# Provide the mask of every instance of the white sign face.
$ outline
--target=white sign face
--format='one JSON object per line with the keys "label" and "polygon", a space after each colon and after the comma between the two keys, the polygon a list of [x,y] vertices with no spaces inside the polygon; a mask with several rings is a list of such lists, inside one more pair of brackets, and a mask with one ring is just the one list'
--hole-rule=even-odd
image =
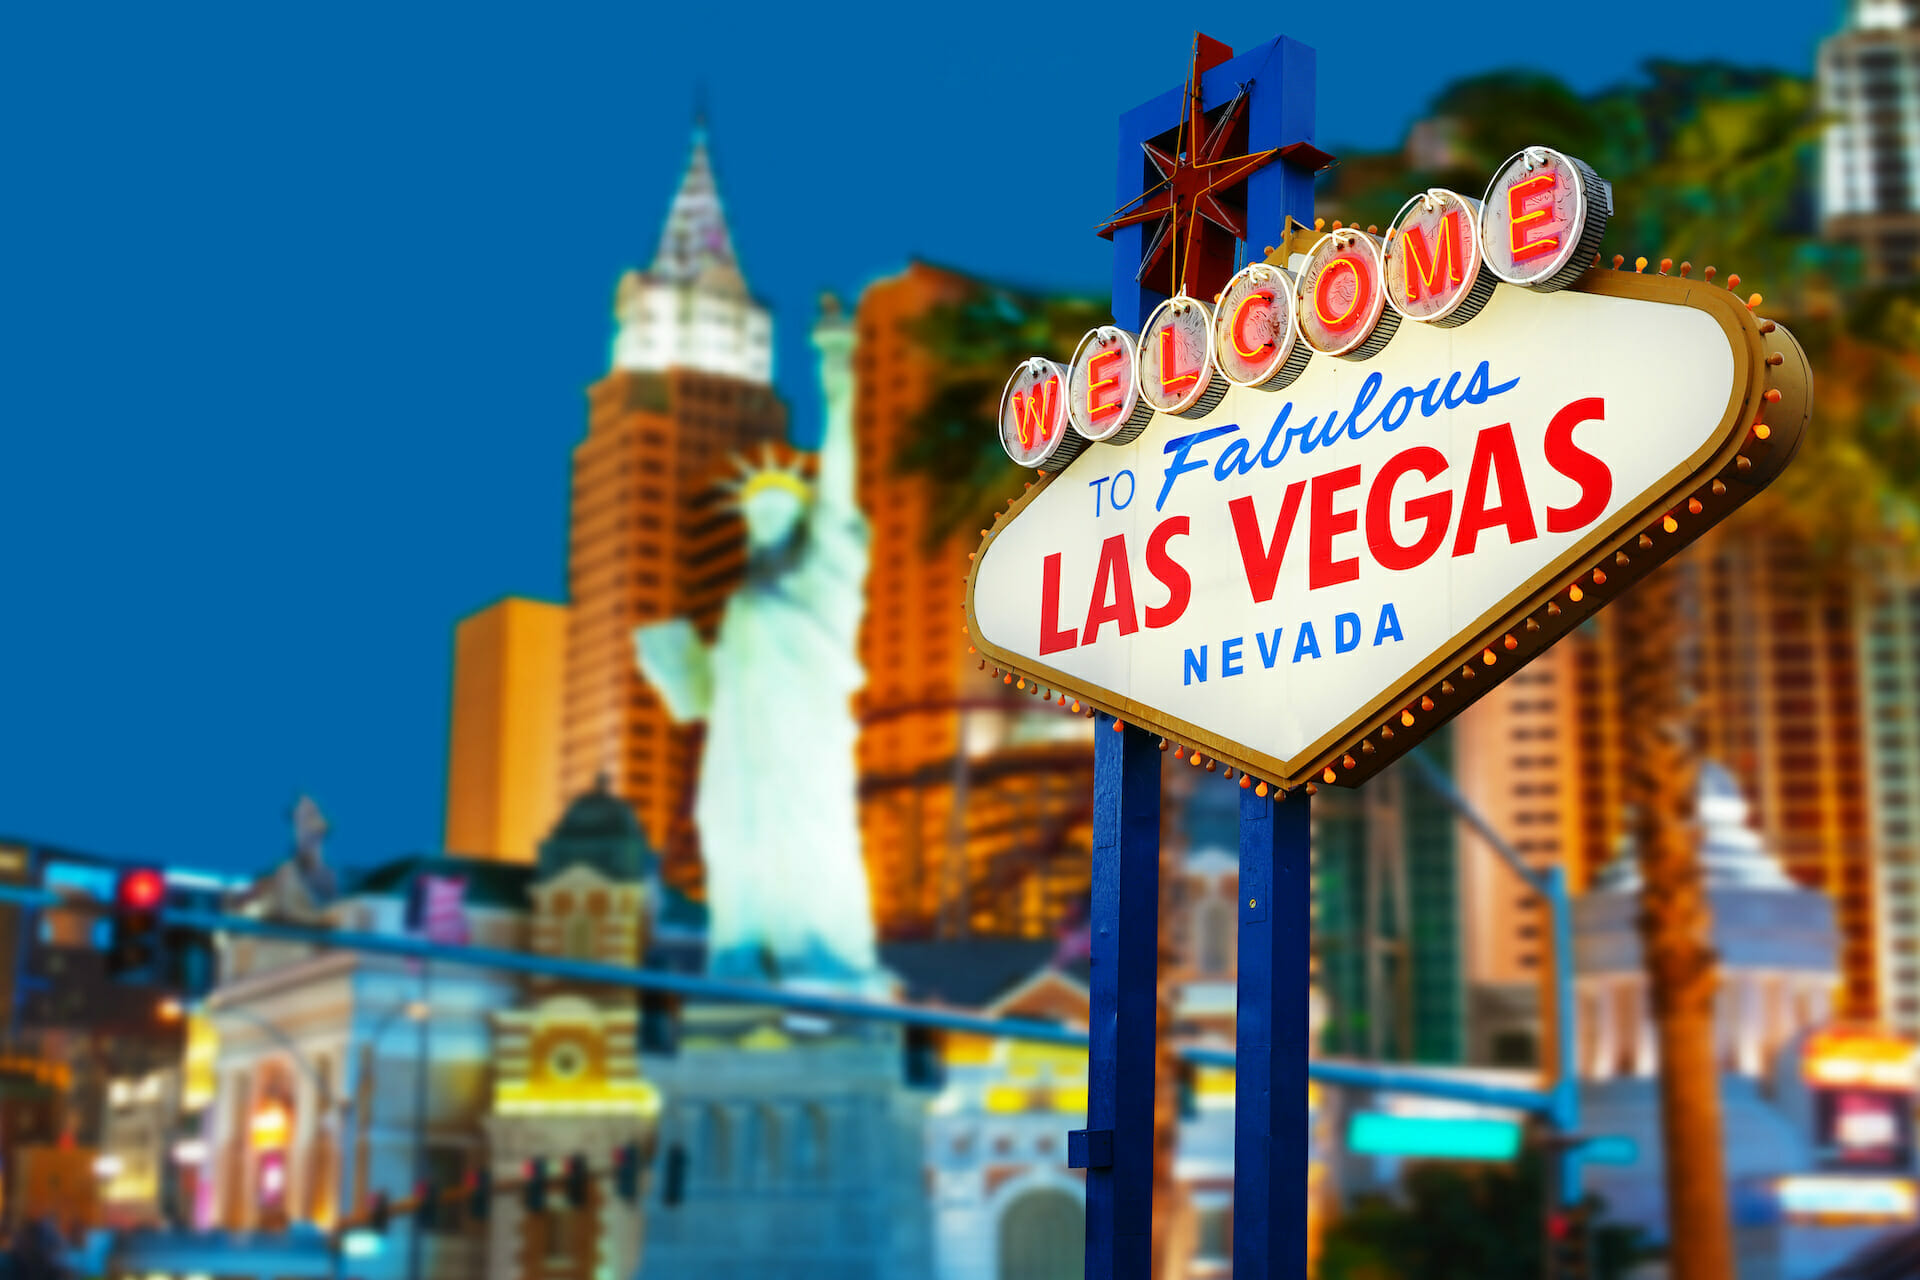
{"label": "white sign face", "polygon": [[[1146,708],[1266,777],[1285,778],[1352,734],[1356,719],[1394,713],[1386,701],[1506,617],[1521,589],[1566,571],[1607,537],[1631,535],[1652,505],[1716,456],[1753,372],[1726,318],[1686,297],[1677,280],[1669,302],[1583,291],[1498,290],[1473,323],[1457,330],[1410,323],[1365,362],[1315,356],[1299,379],[1280,392],[1231,386],[1218,406],[1198,420],[1159,414],[1131,444],[1093,446],[1033,493],[982,545],[969,595],[976,635],[988,655],[1116,709]],[[1340,313],[1369,302],[1349,291],[1319,303]],[[1302,327],[1315,300],[1312,269],[1303,275]],[[1359,251],[1378,270],[1371,242]]]}

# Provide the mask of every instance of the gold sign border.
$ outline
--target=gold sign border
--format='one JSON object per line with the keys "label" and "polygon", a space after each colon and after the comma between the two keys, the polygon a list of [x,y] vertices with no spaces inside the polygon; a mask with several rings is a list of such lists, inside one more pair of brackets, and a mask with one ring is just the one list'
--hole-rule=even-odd
{"label": "gold sign border", "polygon": [[1729,341],[1735,365],[1729,404],[1710,439],[1634,506],[1622,509],[1484,614],[1463,641],[1369,702],[1289,762],[1259,753],[1135,700],[1095,686],[988,642],[980,633],[974,603],[977,574],[993,538],[1048,487],[1060,473],[1046,474],[985,529],[966,580],[966,628],[983,668],[993,664],[997,678],[1078,701],[1088,716],[1096,710],[1155,732],[1251,778],[1282,789],[1325,783],[1352,787],[1366,780],[1583,622],[1603,605],[1698,538],[1773,480],[1796,453],[1811,415],[1811,371],[1804,353],[1791,333],[1760,317],[1730,291],[1709,281],[1594,267],[1570,287],[1572,291],[1695,308],[1715,318]]}

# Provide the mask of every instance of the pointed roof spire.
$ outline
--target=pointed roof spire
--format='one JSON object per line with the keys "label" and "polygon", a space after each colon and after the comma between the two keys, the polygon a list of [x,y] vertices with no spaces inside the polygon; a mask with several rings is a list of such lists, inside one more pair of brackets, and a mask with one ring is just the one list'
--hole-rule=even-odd
{"label": "pointed roof spire", "polygon": [[703,93],[694,118],[689,161],[673,201],[649,273],[654,279],[692,283],[715,269],[739,280],[739,270],[709,157],[706,115]]}

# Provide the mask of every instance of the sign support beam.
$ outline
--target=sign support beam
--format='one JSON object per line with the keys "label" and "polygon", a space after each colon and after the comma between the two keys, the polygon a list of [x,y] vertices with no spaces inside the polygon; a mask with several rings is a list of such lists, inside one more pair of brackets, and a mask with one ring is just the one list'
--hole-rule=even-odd
{"label": "sign support beam", "polygon": [[1233,1249],[1233,1274],[1255,1280],[1298,1280],[1306,1275],[1309,1144],[1308,1078],[1311,898],[1310,885],[1310,801],[1303,790],[1285,801],[1241,791],[1236,1040]]}
{"label": "sign support beam", "polygon": [[1086,1274],[1087,1280],[1151,1280],[1153,1191],[1161,760],[1155,737],[1100,713],[1096,718],[1088,1095],[1088,1130],[1070,1144],[1073,1162],[1086,1166]]}

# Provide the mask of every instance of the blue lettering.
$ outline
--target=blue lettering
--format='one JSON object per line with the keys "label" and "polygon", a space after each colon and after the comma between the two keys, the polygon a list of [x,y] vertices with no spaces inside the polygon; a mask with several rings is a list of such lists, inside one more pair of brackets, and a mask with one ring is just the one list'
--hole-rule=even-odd
{"label": "blue lettering", "polygon": [[1335,619],[1336,634],[1335,645],[1335,653],[1341,653],[1350,651],[1358,647],[1361,631],[1360,619],[1357,614],[1349,612],[1337,615]]}
{"label": "blue lettering", "polygon": [[[1267,439],[1263,444],[1259,458],[1261,465],[1266,468],[1278,466],[1285,458],[1291,436],[1290,431],[1283,435],[1284,428],[1293,406],[1291,400],[1283,405],[1273,424]],[[1279,454],[1269,457],[1269,451],[1276,440],[1281,440],[1281,449]]]}
{"label": "blue lettering", "polygon": [[1183,685],[1192,685],[1197,674],[1198,680],[1203,683],[1207,681],[1207,650],[1204,646],[1197,652],[1191,649],[1185,649]]}
{"label": "blue lettering", "polygon": [[1221,641],[1222,653],[1221,674],[1223,678],[1236,676],[1242,673],[1242,647],[1245,640],[1242,636]]}
{"label": "blue lettering", "polygon": [[[1378,426],[1385,432],[1390,433],[1398,429],[1410,415],[1418,395],[1410,385],[1397,390],[1374,421],[1373,425]],[[1398,414],[1394,412],[1398,405]]]}
{"label": "blue lettering", "polygon": [[1243,437],[1231,441],[1216,463],[1214,473],[1216,481],[1224,481],[1235,475],[1244,475],[1253,470],[1256,464],[1252,457],[1248,440]]}
{"label": "blue lettering", "polygon": [[1175,438],[1165,443],[1164,452],[1175,455],[1174,461],[1165,469],[1163,485],[1156,503],[1156,511],[1162,510],[1175,481],[1183,473],[1205,469],[1208,464],[1204,460],[1190,461],[1188,455],[1195,446],[1208,440],[1241,430],[1238,424],[1230,424]]}
{"label": "blue lettering", "polygon": [[1395,641],[1400,641],[1404,638],[1396,612],[1391,602],[1383,603],[1373,645],[1378,646],[1389,638]]}
{"label": "blue lettering", "polygon": [[1496,386],[1489,386],[1490,380],[1489,362],[1482,360],[1471,376],[1464,397],[1467,402],[1478,405],[1495,395],[1502,394],[1517,385],[1518,377]]}
{"label": "blue lettering", "polygon": [[1102,477],[1089,483],[1089,487],[1095,489],[1096,505],[1096,519],[1101,515],[1101,503],[1102,487],[1110,477]]}
{"label": "blue lettering", "polygon": [[1292,661],[1297,664],[1305,654],[1317,659],[1322,655],[1310,622],[1302,622],[1300,628]]}
{"label": "blue lettering", "polygon": [[[1493,384],[1489,361],[1481,361],[1462,387],[1463,372],[1455,370],[1443,379],[1437,376],[1420,389],[1410,384],[1396,389],[1378,411],[1366,417],[1384,388],[1384,376],[1377,371],[1366,375],[1345,418],[1336,411],[1298,423],[1290,421],[1295,402],[1283,403],[1256,455],[1248,436],[1231,441],[1215,460],[1192,456],[1200,444],[1218,437],[1242,431],[1239,423],[1219,426],[1168,440],[1163,451],[1171,456],[1154,509],[1163,510],[1176,480],[1186,473],[1210,470],[1216,483],[1250,474],[1256,467],[1277,468],[1295,450],[1304,455],[1322,447],[1337,444],[1343,436],[1358,441],[1377,427],[1386,433],[1396,431],[1410,420],[1416,405],[1425,419],[1466,404],[1478,405],[1519,385],[1519,378]],[[1132,473],[1125,470],[1114,475],[1107,505],[1118,511],[1130,504],[1135,487]],[[1124,502],[1116,490],[1122,475],[1127,477],[1129,489]],[[1107,480],[1096,481],[1096,516],[1102,503],[1098,487]]]}
{"label": "blue lettering", "polygon": [[[1122,510],[1129,506],[1135,494],[1136,482],[1133,474],[1130,470],[1124,469],[1113,475],[1110,491],[1110,502],[1113,510]],[[1128,484],[1128,492],[1123,502],[1118,492],[1120,477],[1126,477]]]}
{"label": "blue lettering", "polygon": [[1369,423],[1364,429],[1358,425],[1364,413],[1379,392],[1383,382],[1383,376],[1376,371],[1369,375],[1362,385],[1352,409],[1347,418],[1347,431],[1350,438],[1359,439],[1369,432],[1377,422]]}
{"label": "blue lettering", "polygon": [[1272,645],[1270,649],[1266,636],[1256,632],[1256,640],[1264,667],[1271,670],[1281,650],[1281,637],[1283,628],[1276,627],[1271,634]]}

